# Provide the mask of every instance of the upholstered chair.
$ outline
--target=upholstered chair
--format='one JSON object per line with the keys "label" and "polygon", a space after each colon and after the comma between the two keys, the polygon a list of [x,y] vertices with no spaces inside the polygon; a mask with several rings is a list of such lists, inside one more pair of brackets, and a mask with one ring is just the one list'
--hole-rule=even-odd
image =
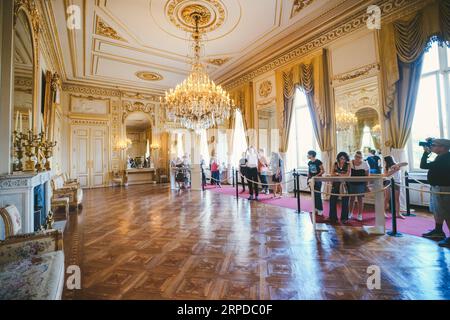
{"label": "upholstered chair", "polygon": [[18,234],[22,229],[21,217],[20,214],[15,206],[9,206],[5,208],[0,208],[0,225],[2,227],[5,238],[0,241],[0,300],[56,300],[61,298],[64,280],[64,258],[62,238],[61,232],[56,230],[50,230],[27,234]]}
{"label": "upholstered chair", "polygon": [[117,184],[120,186],[127,185],[128,179],[128,177],[126,171],[113,171],[112,174],[112,180],[111,180],[113,184]]}
{"label": "upholstered chair", "polygon": [[74,183],[67,185],[64,183],[64,179],[62,175],[59,175],[52,178],[51,183],[53,194],[53,199],[61,198],[65,198],[65,197],[69,198],[69,205],[75,207],[78,211],[78,209],[82,204],[83,197],[83,193],[82,189],[78,183]]}

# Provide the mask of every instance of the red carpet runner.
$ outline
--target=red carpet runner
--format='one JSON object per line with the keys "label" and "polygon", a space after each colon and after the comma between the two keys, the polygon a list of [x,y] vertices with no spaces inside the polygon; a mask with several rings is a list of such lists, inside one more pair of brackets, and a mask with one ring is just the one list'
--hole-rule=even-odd
{"label": "red carpet runner", "polygon": [[[432,216],[430,213],[430,217],[406,217],[406,220],[397,219],[397,228],[398,232],[419,236],[423,233],[434,228],[434,221]],[[296,200],[292,195],[287,197],[287,196],[277,199],[272,199],[272,194],[268,195],[262,194],[259,197],[260,202],[269,205],[277,206],[297,210],[297,204]],[[363,214],[363,221],[356,221],[356,214],[353,215],[353,218],[346,226],[360,227],[364,225],[375,225],[375,215],[374,211],[365,211]],[[228,195],[235,196],[235,188],[228,186],[224,186],[221,188],[216,188],[213,186],[208,185],[205,190]],[[301,210],[311,212],[312,208],[312,202],[309,197],[301,195]],[[322,222],[329,217],[329,201],[323,201],[324,207],[324,216],[322,217],[317,216],[317,222]],[[393,225],[389,213],[389,216],[386,220],[386,227],[389,231]],[[246,199],[249,197],[248,190],[244,193],[239,193],[239,197]],[[448,237],[450,233],[447,226],[443,226]],[[340,207],[338,202],[338,217],[340,217]]]}

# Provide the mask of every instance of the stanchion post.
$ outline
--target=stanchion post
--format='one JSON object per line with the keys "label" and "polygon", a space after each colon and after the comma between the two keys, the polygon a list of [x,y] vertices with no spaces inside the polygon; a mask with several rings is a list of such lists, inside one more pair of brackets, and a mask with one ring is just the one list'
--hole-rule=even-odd
{"label": "stanchion post", "polygon": [[[232,184],[234,188],[235,185],[235,176],[233,173],[232,178]],[[232,169],[232,172],[234,172],[234,166]]]}
{"label": "stanchion post", "polygon": [[297,188],[297,213],[301,213],[301,209],[300,196],[300,175],[298,172],[295,177],[296,184]]}
{"label": "stanchion post", "polygon": [[386,233],[389,235],[395,237],[401,237],[402,235],[401,233],[397,232],[397,221],[396,208],[395,189],[395,181],[393,177],[391,179],[391,193],[390,202],[391,206],[392,224],[392,230]]}
{"label": "stanchion post", "polygon": [[239,177],[238,174],[239,176],[239,171],[237,170],[235,170],[235,176],[234,174],[236,181],[235,187],[236,191],[236,201],[238,201],[239,193],[238,188],[238,184],[237,182]]}
{"label": "stanchion post", "polygon": [[315,196],[315,192],[314,188],[315,180],[314,182],[315,178],[313,176],[310,180],[310,186],[312,201],[313,208],[312,209],[312,216],[313,230],[316,231],[316,217],[315,212],[316,210],[314,198]]}
{"label": "stanchion post", "polygon": [[405,183],[406,191],[405,189],[406,203],[406,216],[416,216],[415,214],[411,214],[410,199],[409,181],[409,176],[408,172],[405,172]]}
{"label": "stanchion post", "polygon": [[297,186],[296,175],[296,171],[294,168],[293,172],[294,188],[294,197],[297,197]]}

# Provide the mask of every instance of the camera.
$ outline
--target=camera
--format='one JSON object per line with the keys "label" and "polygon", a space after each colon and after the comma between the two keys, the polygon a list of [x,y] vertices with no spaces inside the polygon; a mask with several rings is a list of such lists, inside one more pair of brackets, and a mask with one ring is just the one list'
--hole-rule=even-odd
{"label": "camera", "polygon": [[429,138],[429,139],[424,140],[426,141],[421,141],[419,142],[419,146],[429,148],[433,147],[432,146],[434,138],[433,140],[433,138]]}

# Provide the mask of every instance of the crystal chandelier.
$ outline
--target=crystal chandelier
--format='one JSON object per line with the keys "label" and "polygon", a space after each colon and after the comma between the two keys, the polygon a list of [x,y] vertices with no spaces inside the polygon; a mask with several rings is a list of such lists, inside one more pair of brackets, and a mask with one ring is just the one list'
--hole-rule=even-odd
{"label": "crystal chandelier", "polygon": [[234,103],[227,92],[219,85],[210,80],[205,67],[200,61],[201,40],[202,36],[198,26],[201,16],[198,12],[194,12],[190,15],[195,22],[195,28],[192,37],[194,41],[194,56],[191,73],[182,83],[177,85],[175,89],[170,89],[169,92],[165,92],[165,97],[160,101],[165,106],[167,116],[170,121],[178,122],[186,128],[196,130],[206,129],[222,123],[229,118]]}
{"label": "crystal chandelier", "polygon": [[350,129],[351,127],[356,125],[358,120],[356,116],[352,113],[341,109],[336,113],[336,120],[337,130],[340,131],[345,131]]}
{"label": "crystal chandelier", "polygon": [[376,125],[372,127],[372,133],[375,137],[379,137],[381,134],[381,128],[380,124],[376,124]]}

